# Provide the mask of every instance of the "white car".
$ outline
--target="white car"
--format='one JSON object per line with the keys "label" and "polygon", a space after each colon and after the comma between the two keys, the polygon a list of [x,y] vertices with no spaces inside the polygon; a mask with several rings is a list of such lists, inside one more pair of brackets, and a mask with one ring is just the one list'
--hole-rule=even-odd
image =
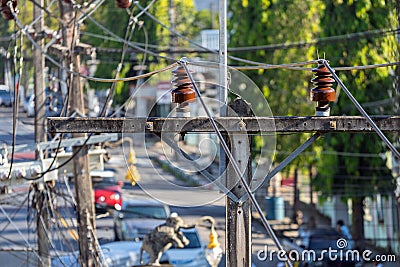
{"label": "white car", "polygon": [[[178,249],[171,248],[162,255],[160,262],[163,263],[168,263],[176,267],[210,267],[205,256],[205,246],[202,242],[197,231],[194,227],[193,229],[182,229],[182,231],[186,237],[190,242],[186,247]],[[141,241],[118,241],[101,245],[103,257],[102,261],[106,262],[108,267],[127,266],[132,266],[141,265],[140,260],[140,250],[142,243]],[[60,266],[79,267],[78,260],[80,252],[76,251],[66,255],[52,258],[51,266],[57,267]],[[149,261],[149,255],[144,251],[142,260],[145,263]]]}
{"label": "white car", "polygon": [[164,253],[168,259],[170,264],[176,267],[208,267],[210,266],[206,259],[205,250],[206,246],[202,242],[200,238],[199,234],[196,228],[190,229],[180,229],[185,236],[190,242],[188,245],[183,248],[171,248]]}
{"label": "white car", "polygon": [[[102,255],[102,262],[107,263],[107,266],[112,267],[129,266],[133,266],[140,265],[139,255],[142,242],[124,241],[120,241],[118,242],[113,242],[101,245]],[[75,267],[79,267],[78,261],[79,255],[79,250],[60,257],[56,257],[52,258],[51,262],[51,266],[55,267],[62,266]],[[147,253],[144,253],[143,258],[144,261],[148,261],[149,257]]]}
{"label": "white car", "polygon": [[35,114],[35,107],[34,98],[34,94],[30,94],[32,95],[27,96],[23,105],[25,111],[27,112],[27,116],[29,117],[33,117]]}
{"label": "white car", "polygon": [[2,106],[11,107],[14,101],[14,93],[8,89],[8,87],[4,85],[0,85],[0,106]]}
{"label": "white car", "polygon": [[124,199],[122,202],[122,210],[114,211],[114,232],[116,241],[123,240],[136,240],[134,241],[142,240],[144,236],[157,226],[165,222],[170,215],[170,208],[165,204],[153,199]]}

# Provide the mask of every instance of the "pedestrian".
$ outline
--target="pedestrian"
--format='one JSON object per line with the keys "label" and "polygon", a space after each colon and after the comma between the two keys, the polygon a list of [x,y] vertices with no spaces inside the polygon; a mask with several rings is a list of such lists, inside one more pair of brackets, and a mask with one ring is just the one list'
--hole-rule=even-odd
{"label": "pedestrian", "polygon": [[353,248],[353,244],[352,235],[351,235],[348,227],[344,224],[343,220],[339,220],[338,219],[336,228],[343,237],[348,241],[347,248],[347,249],[351,249]]}
{"label": "pedestrian", "polygon": [[343,236],[344,237],[349,240],[353,238],[352,237],[348,228],[344,223],[343,220],[338,220],[337,222],[337,226],[336,228]]}

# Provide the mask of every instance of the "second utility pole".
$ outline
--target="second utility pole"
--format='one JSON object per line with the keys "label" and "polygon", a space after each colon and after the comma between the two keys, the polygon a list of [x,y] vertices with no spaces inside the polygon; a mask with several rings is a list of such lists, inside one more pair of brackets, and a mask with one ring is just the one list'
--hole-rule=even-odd
{"label": "second utility pole", "polygon": [[[95,262],[96,249],[95,242],[95,217],[92,185],[89,170],[89,159],[87,145],[80,147],[73,147],[74,179],[78,216],[79,251],[80,253],[79,266],[85,267],[94,266]],[[84,114],[84,103],[83,92],[79,76],[75,74],[80,73],[80,57],[76,50],[76,46],[79,41],[79,33],[76,23],[74,10],[71,2],[59,0],[59,5],[63,23],[62,28],[63,42],[63,46],[67,47],[70,55],[65,60],[65,66],[70,69],[75,73],[72,77],[72,82],[69,87],[68,97],[70,101],[70,114],[74,113],[79,114]],[[72,137],[87,137],[86,133],[75,133]]]}
{"label": "second utility pole", "polygon": [[[36,49],[33,52],[34,78],[35,113],[35,122],[34,126],[35,134],[35,144],[46,141],[46,104],[45,81],[44,73],[45,65],[45,60],[40,50]],[[37,183],[34,188],[37,199],[36,207],[37,211],[37,219],[36,223],[37,229],[37,233],[38,253],[40,257],[38,264],[39,267],[46,267],[50,266],[50,237],[47,233],[49,228],[48,211],[47,213],[49,200],[46,196],[46,192],[44,188]],[[39,0],[38,5],[34,5],[33,15],[36,21],[34,24],[35,36],[38,44],[43,51],[44,48],[44,40],[43,36],[44,20],[43,14],[44,12],[41,7],[45,5],[43,0]],[[40,151],[36,151],[36,159],[39,159]]]}

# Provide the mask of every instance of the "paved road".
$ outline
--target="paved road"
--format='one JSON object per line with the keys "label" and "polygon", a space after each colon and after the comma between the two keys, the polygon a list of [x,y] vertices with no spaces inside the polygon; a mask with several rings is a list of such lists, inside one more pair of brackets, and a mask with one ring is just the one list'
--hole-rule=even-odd
{"label": "paved road", "polygon": [[[171,210],[178,213],[188,222],[193,222],[205,215],[213,216],[217,221],[217,230],[222,248],[224,248],[225,228],[225,197],[217,190],[212,190],[213,187],[192,187],[168,173],[148,158],[157,156],[163,151],[156,147],[147,150],[143,148],[135,147],[138,161],[136,165],[142,178],[136,187],[126,187],[123,193],[125,198],[136,198],[149,197],[156,198],[171,205]],[[35,221],[29,216],[33,209],[28,209],[29,205],[26,199],[28,192],[26,187],[21,187],[19,194],[0,196],[2,210],[0,220],[0,249],[9,249],[22,250],[28,248],[34,249],[36,245]],[[73,234],[55,220],[51,222],[52,228],[49,234],[52,238],[52,245],[59,253],[77,250],[77,242],[73,239]],[[258,251],[264,249],[267,245],[269,249],[276,248],[267,236],[265,230],[258,223],[254,223],[252,228],[253,236],[252,250],[254,263],[258,266],[275,266],[276,263],[258,261],[256,256]],[[65,186],[59,188],[56,211],[71,225],[76,222],[69,198],[69,193]],[[33,119],[22,115],[18,123],[18,129],[17,144],[33,143],[34,138],[33,131]],[[110,152],[111,158],[105,167],[115,169],[119,179],[123,180],[127,169],[124,150],[117,148]],[[12,140],[11,109],[7,108],[0,108],[0,136],[3,143],[10,145]],[[112,217],[108,216],[97,219],[97,236],[100,243],[110,242],[114,240]],[[25,265],[27,260],[32,267],[37,259],[37,253],[11,252],[0,253],[0,262],[5,263],[11,260],[15,266],[16,257],[20,259],[18,265]],[[199,231],[204,243],[208,243],[209,229],[200,226]],[[203,179],[194,175],[193,179]],[[12,259],[11,255],[18,255]]]}
{"label": "paved road", "polygon": [[[16,144],[34,144],[34,118],[27,118],[26,113],[20,113],[18,117],[17,128],[17,140]],[[12,119],[13,115],[12,108],[8,107],[0,107],[0,145],[4,144],[8,145],[12,145],[12,138],[13,128]]]}
{"label": "paved road", "polygon": [[[172,175],[161,169],[158,165],[151,162],[148,157],[154,157],[162,151],[152,148],[145,149],[141,147],[135,147],[138,161],[136,165],[141,175],[141,179],[133,189],[124,192],[126,196],[135,198],[152,196],[171,205],[171,210],[176,212],[188,222],[193,222],[205,215],[213,216],[217,222],[217,230],[222,248],[225,249],[225,197],[220,191],[201,188],[194,188],[189,186]],[[253,255],[253,261],[256,266],[276,266],[276,259],[272,262],[266,261],[261,261],[257,259],[257,252],[266,248],[272,249],[276,248],[271,240],[267,235],[265,230],[258,222],[254,222],[252,227],[253,237],[252,247]],[[107,166],[116,170],[122,180],[127,170],[124,153],[119,150],[114,150],[111,154],[111,158]],[[200,227],[199,231],[204,243],[208,244],[209,229]],[[205,179],[199,176],[193,179]],[[225,266],[223,261],[219,266]],[[144,188],[146,192],[139,189]]]}

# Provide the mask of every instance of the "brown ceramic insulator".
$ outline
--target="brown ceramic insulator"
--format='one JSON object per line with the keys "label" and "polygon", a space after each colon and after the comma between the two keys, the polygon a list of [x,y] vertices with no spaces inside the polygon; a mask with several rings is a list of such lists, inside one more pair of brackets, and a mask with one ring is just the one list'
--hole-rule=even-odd
{"label": "brown ceramic insulator", "polygon": [[116,0],[115,3],[118,8],[122,8],[125,9],[130,7],[132,3],[132,0]]}
{"label": "brown ceramic insulator", "polygon": [[194,89],[189,77],[188,76],[185,69],[183,67],[179,66],[173,70],[172,73],[174,77],[174,79],[170,82],[174,85],[175,89],[171,91],[172,98],[172,102],[180,104],[186,102],[195,102],[195,97],[196,97]]}
{"label": "brown ceramic insulator", "polygon": [[[7,5],[7,2],[10,0],[2,0],[1,4],[1,8],[0,8],[2,16],[5,20],[13,20],[14,18],[14,17],[10,9]],[[17,0],[13,0],[12,2],[15,13],[18,13],[17,6]]]}
{"label": "brown ceramic insulator", "polygon": [[324,64],[319,64],[316,68],[312,69],[312,73],[313,71],[315,76],[311,81],[314,83],[315,87],[311,89],[310,95],[312,101],[317,101],[326,104],[326,103],[335,101],[335,90],[331,87],[335,81],[332,77],[332,75],[329,70],[328,70]]}

